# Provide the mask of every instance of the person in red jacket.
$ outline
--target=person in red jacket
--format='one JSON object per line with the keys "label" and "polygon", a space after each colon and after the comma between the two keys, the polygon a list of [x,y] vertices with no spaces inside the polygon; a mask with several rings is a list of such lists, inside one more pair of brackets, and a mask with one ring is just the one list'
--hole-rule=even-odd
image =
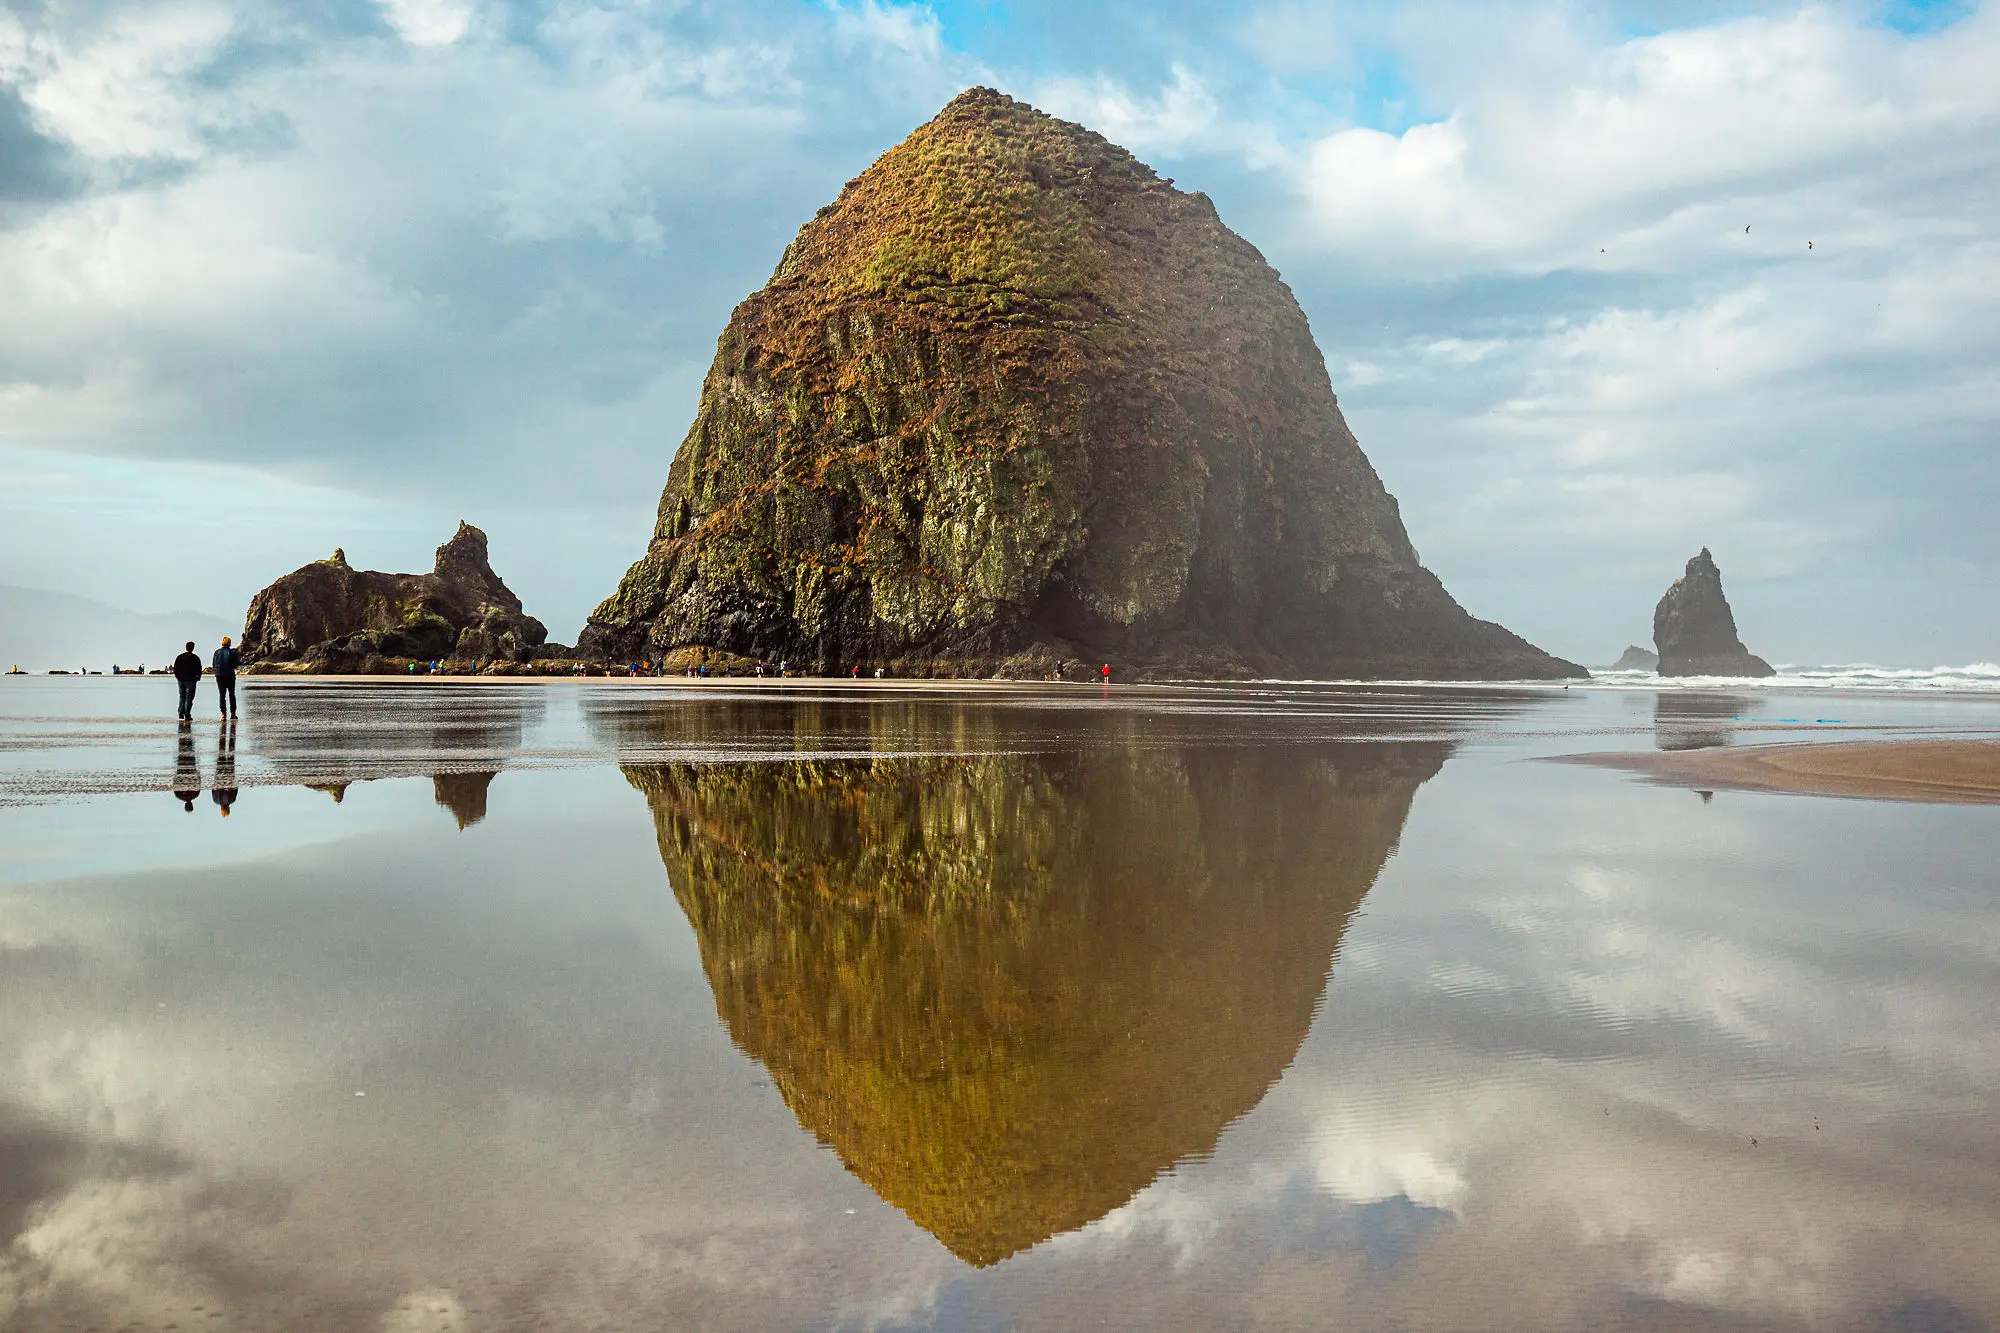
{"label": "person in red jacket", "polygon": [[1103,683],[1108,684],[1111,678],[1111,668],[1108,663],[1102,666],[1101,673]]}

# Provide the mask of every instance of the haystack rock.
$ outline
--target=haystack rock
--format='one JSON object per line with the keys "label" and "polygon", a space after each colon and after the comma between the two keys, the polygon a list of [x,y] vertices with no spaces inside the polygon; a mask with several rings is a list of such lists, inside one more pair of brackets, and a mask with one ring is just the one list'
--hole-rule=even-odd
{"label": "haystack rock", "polygon": [[540,621],[523,613],[522,604],[489,565],[486,534],[462,521],[453,537],[437,550],[435,567],[429,574],[397,574],[351,568],[342,550],[280,578],[253,598],[246,619],[242,650],[247,666],[297,664],[302,668],[338,671],[364,668],[370,659],[527,659],[547,642],[547,630]]}
{"label": "haystack rock", "polygon": [[672,462],[650,547],[591,618],[579,649],[619,661],[697,649],[838,669],[879,663],[910,674],[1040,675],[1062,662],[1109,660],[1151,675],[1556,678],[1586,674],[1462,609],[1420,563],[1392,499],[1346,427],[1304,315],[1281,278],[1200,193],[1184,193],[1101,136],[984,88],[964,93],[853,181],[799,231],[764,288],[739,305],[721,336],[693,424]]}
{"label": "haystack rock", "polygon": [[1658,603],[1654,615],[1654,637],[1659,653],[1658,673],[1664,676],[1692,676],[1696,675],[1768,677],[1776,673],[1766,661],[1750,653],[1738,636],[1733,614],[1723,592],[1719,570],[1706,546],[1688,562],[1683,577],[1675,582]]}

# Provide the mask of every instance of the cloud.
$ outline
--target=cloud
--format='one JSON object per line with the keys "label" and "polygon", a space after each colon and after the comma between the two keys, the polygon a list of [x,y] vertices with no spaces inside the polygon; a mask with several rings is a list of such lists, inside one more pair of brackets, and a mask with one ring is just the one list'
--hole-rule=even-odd
{"label": "cloud", "polygon": [[102,23],[71,28],[32,26],[21,13],[0,16],[0,76],[30,112],[38,129],[92,161],[109,166],[138,161],[191,161],[204,156],[209,139],[229,121],[228,98],[213,96],[198,83],[234,29],[233,16],[219,4],[182,3],[113,11]]}
{"label": "cloud", "polygon": [[849,45],[872,45],[891,49],[919,59],[937,61],[945,58],[941,24],[930,6],[886,3],[875,0],[859,0],[858,4],[844,5],[834,0],[828,0],[827,7],[833,19],[833,31],[837,40]]}
{"label": "cloud", "polygon": [[1057,79],[1037,84],[1032,91],[1033,102],[1051,113],[1087,125],[1140,156],[1150,153],[1178,154],[1215,133],[1223,110],[1201,81],[1183,64],[1173,65],[1168,81],[1152,97],[1137,96],[1116,80],[1102,74],[1092,79]]}
{"label": "cloud", "polygon": [[[2000,22],[1972,21],[1920,42],[1856,25],[1835,10],[1806,8],[1778,18],[1758,17],[1632,39],[1599,51],[1555,80],[1485,88],[1470,106],[1395,134],[1358,126],[1331,134],[1306,147],[1298,178],[1324,242],[1442,273],[1492,265],[1540,271],[1573,266],[1666,266],[1697,254],[1769,257],[1816,242],[1839,249],[1908,239],[1938,200],[1897,196],[1902,179],[1992,166],[1982,138],[2000,109],[2000,94],[1982,71],[2000,56]],[[1884,217],[1832,196],[1834,186],[1892,210]]]}
{"label": "cloud", "polygon": [[1355,1125],[1334,1120],[1320,1130],[1321,1147],[1315,1165],[1318,1181],[1333,1196],[1355,1203],[1369,1203],[1402,1197],[1421,1207],[1455,1211],[1465,1196],[1467,1183],[1460,1167],[1437,1156],[1438,1147],[1408,1129],[1394,1136],[1403,1140],[1386,1142]]}
{"label": "cloud", "polygon": [[386,20],[404,40],[415,46],[449,46],[464,37],[472,25],[473,8],[469,0],[377,0]]}

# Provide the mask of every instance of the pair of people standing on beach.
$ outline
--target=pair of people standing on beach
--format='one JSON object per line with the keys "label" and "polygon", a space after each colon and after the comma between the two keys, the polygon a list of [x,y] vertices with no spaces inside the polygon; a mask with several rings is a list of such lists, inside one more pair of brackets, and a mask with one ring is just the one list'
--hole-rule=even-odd
{"label": "pair of people standing on beach", "polygon": [[[225,719],[237,716],[236,675],[240,660],[240,652],[232,646],[230,637],[224,636],[210,663],[217,687],[220,716]],[[173,672],[179,687],[178,717],[182,721],[191,721],[194,699],[205,668],[195,650],[195,641],[186,641],[185,650],[173,662]]]}

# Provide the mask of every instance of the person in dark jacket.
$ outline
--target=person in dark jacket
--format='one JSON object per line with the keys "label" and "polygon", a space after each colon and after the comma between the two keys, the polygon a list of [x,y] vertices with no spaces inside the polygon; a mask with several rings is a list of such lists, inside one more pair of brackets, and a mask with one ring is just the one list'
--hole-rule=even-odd
{"label": "person in dark jacket", "polygon": [[194,641],[187,641],[185,651],[174,659],[173,672],[179,687],[179,701],[178,718],[183,721],[191,721],[193,704],[203,668],[200,658],[194,653]]}
{"label": "person in dark jacket", "polygon": [[237,717],[237,704],[235,686],[235,678],[240,659],[240,652],[231,646],[231,638],[224,636],[219,647],[213,655],[211,664],[218,692],[218,701],[223,718]]}

